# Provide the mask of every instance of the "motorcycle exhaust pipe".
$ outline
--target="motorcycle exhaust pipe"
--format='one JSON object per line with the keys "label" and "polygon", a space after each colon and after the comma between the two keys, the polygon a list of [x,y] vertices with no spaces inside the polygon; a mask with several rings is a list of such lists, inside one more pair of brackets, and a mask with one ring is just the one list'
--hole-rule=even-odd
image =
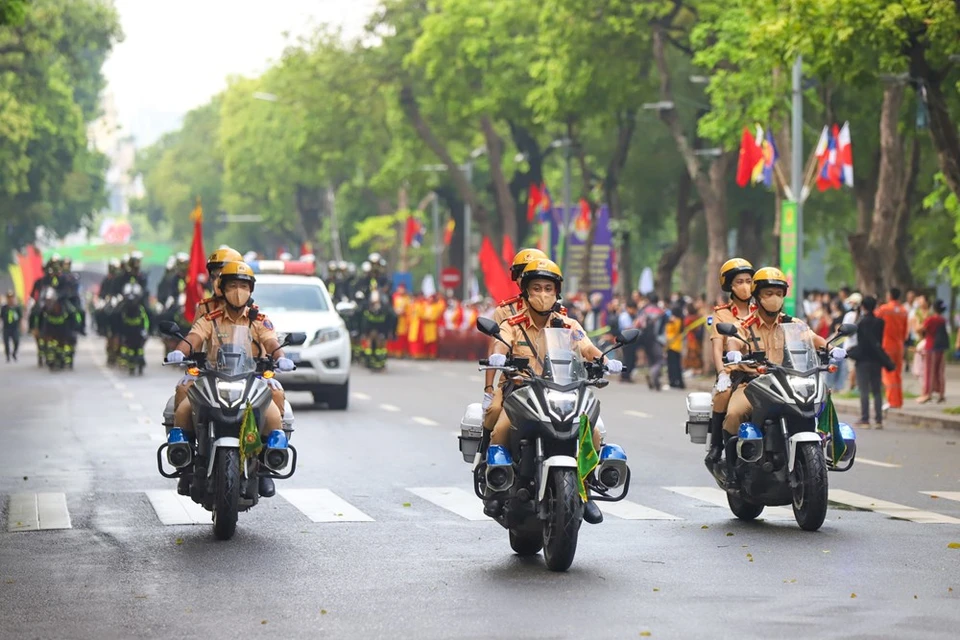
{"label": "motorcycle exhaust pipe", "polygon": [[487,487],[494,492],[500,492],[505,491],[512,487],[515,477],[511,456],[509,451],[504,447],[497,445],[492,445],[488,448],[487,455],[487,467],[485,473],[485,479]]}
{"label": "motorcycle exhaust pipe", "polygon": [[275,430],[268,437],[264,454],[264,464],[268,469],[278,472],[285,468],[288,465],[290,456],[286,434],[283,431]]}
{"label": "motorcycle exhaust pipe", "polygon": [[179,469],[186,467],[192,462],[193,454],[192,447],[186,442],[170,444],[167,449],[167,459],[171,466]]}
{"label": "motorcycle exhaust pipe", "polygon": [[763,456],[763,435],[757,427],[752,423],[747,422],[740,425],[739,434],[739,438],[737,444],[737,452],[740,459],[748,463],[755,463]]}
{"label": "motorcycle exhaust pipe", "polygon": [[596,471],[596,477],[599,483],[604,487],[608,489],[616,489],[621,487],[625,484],[627,477],[627,461],[626,454],[620,446],[616,445],[604,445],[601,449],[599,457],[600,461]]}

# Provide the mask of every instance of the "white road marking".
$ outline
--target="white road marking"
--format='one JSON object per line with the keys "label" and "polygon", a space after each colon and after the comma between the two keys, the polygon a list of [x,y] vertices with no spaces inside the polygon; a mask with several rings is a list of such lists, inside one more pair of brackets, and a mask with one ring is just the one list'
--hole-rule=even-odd
{"label": "white road marking", "polygon": [[400,412],[401,408],[394,405],[388,404],[380,404],[379,407],[385,411],[394,412]]}
{"label": "white road marking", "polygon": [[838,503],[883,514],[896,518],[924,524],[960,524],[960,519],[914,508],[839,489],[829,489],[829,500]]}
{"label": "white road marking", "polygon": [[484,380],[484,378],[480,376],[476,375],[472,375],[467,377],[470,382],[480,382]]}
{"label": "white road marking", "polygon": [[960,501],[960,491],[921,491],[920,493],[933,497],[941,498],[956,501]]}
{"label": "white road marking", "polygon": [[[702,486],[704,487],[663,487],[670,491],[724,508],[729,510],[729,504],[727,500],[727,494],[718,488],[714,487]],[[773,521],[776,520],[795,520],[794,515],[792,511],[782,507],[766,507],[759,518]]]}
{"label": "white road marking", "polygon": [[439,426],[439,423],[435,421],[425,417],[417,416],[413,416],[412,420],[420,424],[427,426]]}
{"label": "white road marking", "polygon": [[125,399],[132,399],[136,396],[131,392],[123,392],[121,396]]}
{"label": "white road marking", "polygon": [[651,415],[641,411],[633,410],[626,410],[623,412],[627,415],[640,418],[648,418],[652,417]]}
{"label": "white road marking", "polygon": [[149,439],[155,442],[159,442],[161,443],[167,441],[163,434],[159,433],[148,433]]}
{"label": "white road marking", "polygon": [[164,491],[146,491],[147,496],[157,516],[164,526],[180,525],[210,524],[212,520],[212,514],[186,496],[181,496],[174,489]]}
{"label": "white road marking", "polygon": [[114,384],[115,389],[120,390],[122,390],[126,388],[126,385],[122,383],[117,383],[119,382],[115,383]]}
{"label": "white road marking", "polygon": [[855,463],[859,463],[886,468],[901,468],[902,465],[893,463],[889,463],[878,461],[873,460],[860,457],[855,457]]}
{"label": "white road marking", "polygon": [[371,396],[365,393],[359,392],[352,392],[352,396],[357,399],[362,400],[370,400]]}
{"label": "white road marking", "polygon": [[130,411],[142,411],[144,407],[140,404],[136,403],[132,403],[128,405],[128,407]]}
{"label": "white road marking", "polygon": [[445,377],[449,377],[453,378],[454,377],[458,377],[458,373],[451,371],[442,371],[441,374]]}
{"label": "white road marking", "polygon": [[654,509],[632,502],[624,500],[617,502],[599,502],[597,503],[604,514],[610,514],[618,518],[628,520],[682,520],[682,518]]}
{"label": "white road marking", "polygon": [[285,499],[305,515],[313,522],[372,522],[373,519],[332,492],[327,489],[287,489],[277,492]]}
{"label": "white road marking", "polygon": [[423,499],[464,518],[473,521],[480,521],[489,519],[483,513],[482,503],[475,495],[460,488],[452,487],[424,487],[422,488],[408,488],[407,490]]}
{"label": "white road marking", "polygon": [[139,424],[144,425],[148,425],[152,423],[151,419],[149,417],[145,416],[138,416],[137,420]]}
{"label": "white road marking", "polygon": [[8,531],[12,532],[60,529],[68,529],[72,528],[64,493],[18,493],[10,496],[8,507]]}

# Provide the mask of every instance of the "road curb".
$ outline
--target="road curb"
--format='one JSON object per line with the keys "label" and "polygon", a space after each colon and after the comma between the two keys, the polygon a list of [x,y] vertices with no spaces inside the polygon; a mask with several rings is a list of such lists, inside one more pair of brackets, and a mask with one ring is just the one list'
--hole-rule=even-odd
{"label": "road curb", "polygon": [[[907,409],[891,409],[886,412],[885,420],[901,425],[922,428],[936,428],[960,431],[960,416],[945,414],[941,415]],[[835,399],[834,403],[839,412],[847,414],[852,413],[859,414],[860,407],[859,400],[851,399]],[[714,379],[699,378],[685,379],[688,389],[709,392],[713,390]]]}

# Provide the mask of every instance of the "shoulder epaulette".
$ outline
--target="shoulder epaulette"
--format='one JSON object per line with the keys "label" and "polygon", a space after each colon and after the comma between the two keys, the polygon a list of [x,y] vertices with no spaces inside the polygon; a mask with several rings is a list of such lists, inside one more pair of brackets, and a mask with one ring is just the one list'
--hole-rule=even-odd
{"label": "shoulder epaulette", "polygon": [[745,329],[755,325],[759,324],[759,316],[755,315],[756,314],[752,314],[742,321],[742,325]]}
{"label": "shoulder epaulette", "polygon": [[216,297],[211,296],[211,297],[206,298],[201,300],[198,304],[202,305],[206,304],[210,304],[216,300]]}
{"label": "shoulder epaulette", "polygon": [[529,324],[530,318],[526,313],[519,313],[507,319],[506,322],[511,326],[516,326],[522,324]]}
{"label": "shoulder epaulette", "polygon": [[222,316],[225,311],[221,308],[205,314],[204,318],[208,320],[213,320]]}
{"label": "shoulder epaulette", "polygon": [[732,307],[735,309],[734,305],[731,303],[727,303],[729,304],[719,305],[714,307],[714,311],[718,311],[726,309],[730,309]]}
{"label": "shoulder epaulette", "polygon": [[503,301],[497,306],[501,307],[505,307],[513,305],[520,303],[522,299],[520,295],[517,295],[512,298]]}
{"label": "shoulder epaulette", "polygon": [[567,316],[568,315],[568,311],[566,307],[562,305],[560,307],[559,313],[563,315],[563,316]]}
{"label": "shoulder epaulette", "polygon": [[262,313],[258,313],[256,317],[255,321],[263,321],[266,319],[266,315]]}

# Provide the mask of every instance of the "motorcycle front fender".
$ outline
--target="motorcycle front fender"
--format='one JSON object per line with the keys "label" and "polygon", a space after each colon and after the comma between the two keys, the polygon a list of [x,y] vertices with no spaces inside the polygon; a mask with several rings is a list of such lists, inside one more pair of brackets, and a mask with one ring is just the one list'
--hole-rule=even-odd
{"label": "motorcycle front fender", "polygon": [[538,494],[538,503],[542,503],[545,495],[546,488],[549,478],[551,468],[568,468],[577,469],[577,460],[570,456],[553,456],[544,460],[540,468]]}
{"label": "motorcycle front fender", "polygon": [[212,476],[217,449],[220,447],[226,447],[239,449],[240,445],[239,438],[233,437],[222,437],[215,440],[211,445],[208,463],[207,477]]}
{"label": "motorcycle front fender", "polygon": [[788,452],[788,472],[792,473],[794,468],[796,457],[796,449],[798,444],[802,442],[813,442],[822,443],[822,439],[818,433],[814,432],[801,432],[789,437],[787,444]]}

